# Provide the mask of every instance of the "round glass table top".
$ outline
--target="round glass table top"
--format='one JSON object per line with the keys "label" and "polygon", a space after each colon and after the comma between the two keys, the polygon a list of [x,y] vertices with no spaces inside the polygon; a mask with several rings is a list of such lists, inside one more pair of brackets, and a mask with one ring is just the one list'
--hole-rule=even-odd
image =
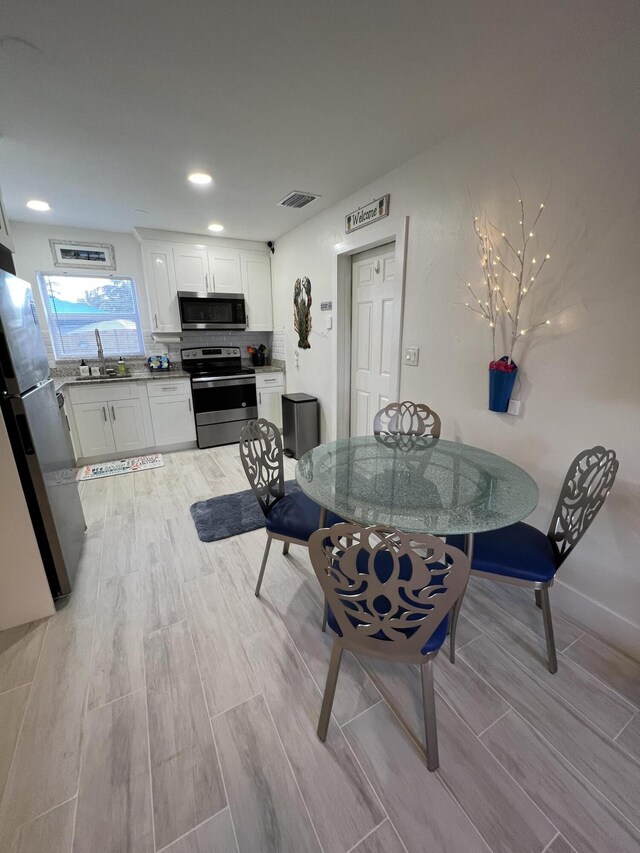
{"label": "round glass table top", "polygon": [[367,525],[382,524],[407,532],[440,535],[474,533],[501,528],[521,520],[534,510],[538,501],[538,486],[524,470],[500,456],[460,443],[426,437],[383,435],[343,439],[315,447],[300,458],[296,467],[296,479],[303,491],[322,507],[350,521]]}

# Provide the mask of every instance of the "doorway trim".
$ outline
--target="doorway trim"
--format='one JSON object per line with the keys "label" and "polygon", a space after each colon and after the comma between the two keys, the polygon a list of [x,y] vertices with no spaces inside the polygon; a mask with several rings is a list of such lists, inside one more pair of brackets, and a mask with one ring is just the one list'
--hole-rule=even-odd
{"label": "doorway trim", "polygon": [[352,256],[373,248],[394,242],[399,285],[399,298],[394,307],[393,334],[396,345],[392,347],[391,380],[390,396],[398,400],[400,388],[402,337],[409,216],[384,219],[361,231],[353,233],[335,246],[336,256],[337,281],[335,314],[336,320],[335,349],[334,354],[336,393],[336,413],[335,434],[337,439],[349,437],[351,385],[351,315],[352,295],[351,290]]}

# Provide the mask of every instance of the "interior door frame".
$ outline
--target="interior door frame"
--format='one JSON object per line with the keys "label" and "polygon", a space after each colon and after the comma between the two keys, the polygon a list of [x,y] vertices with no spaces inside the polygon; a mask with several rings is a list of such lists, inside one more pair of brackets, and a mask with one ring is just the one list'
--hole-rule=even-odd
{"label": "interior door frame", "polygon": [[402,338],[409,216],[387,218],[351,234],[334,246],[336,254],[337,284],[335,314],[336,329],[334,358],[336,387],[337,391],[335,434],[337,439],[348,437],[350,431],[352,310],[352,256],[389,243],[395,243],[395,257],[399,286],[399,299],[394,301],[393,334],[396,345],[392,347],[390,390],[391,399],[399,399],[400,386]]}

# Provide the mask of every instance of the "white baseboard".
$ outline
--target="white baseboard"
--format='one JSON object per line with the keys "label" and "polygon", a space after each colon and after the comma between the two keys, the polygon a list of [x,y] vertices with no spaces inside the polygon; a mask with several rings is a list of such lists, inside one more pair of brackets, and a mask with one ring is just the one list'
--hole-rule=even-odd
{"label": "white baseboard", "polygon": [[606,642],[636,659],[640,661],[640,625],[632,622],[557,579],[550,591],[552,608],[588,631],[598,636]]}

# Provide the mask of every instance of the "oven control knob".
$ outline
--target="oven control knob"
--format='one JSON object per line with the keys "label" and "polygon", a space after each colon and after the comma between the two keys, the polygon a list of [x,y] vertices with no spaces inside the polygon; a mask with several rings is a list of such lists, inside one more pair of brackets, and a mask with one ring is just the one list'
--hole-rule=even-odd
{"label": "oven control knob", "polygon": [[229,354],[231,354],[232,351],[228,349],[227,349],[226,353]]}

